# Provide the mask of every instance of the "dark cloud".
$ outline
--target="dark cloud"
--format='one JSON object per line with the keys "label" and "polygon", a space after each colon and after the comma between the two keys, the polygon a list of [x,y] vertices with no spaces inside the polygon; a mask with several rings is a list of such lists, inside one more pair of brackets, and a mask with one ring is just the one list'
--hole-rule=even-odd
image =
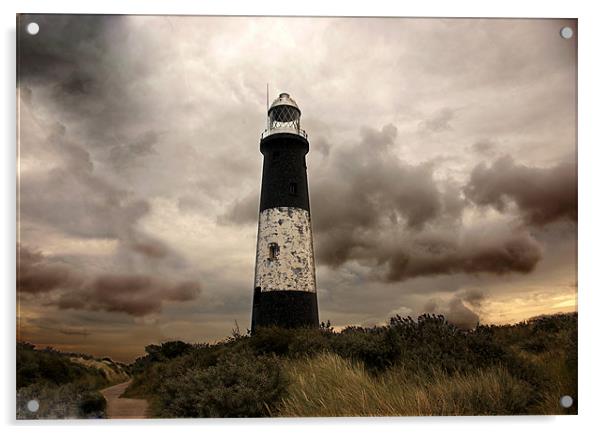
{"label": "dark cloud", "polygon": [[409,229],[420,229],[426,223],[435,219],[441,213],[443,206],[438,188],[433,177],[433,168],[431,164],[411,165],[398,159],[393,144],[398,132],[396,127],[389,124],[378,130],[370,128],[362,128],[360,141],[352,146],[334,149],[327,165],[318,173],[313,176],[310,188],[314,226],[319,233],[344,227],[348,231],[369,228],[378,224],[378,220],[383,216],[395,221],[403,222]]}
{"label": "dark cloud", "polygon": [[71,268],[65,264],[55,261],[48,261],[41,252],[34,251],[19,245],[17,247],[17,290],[22,293],[28,293],[33,294],[49,292],[59,288],[70,287],[76,287],[82,283],[81,276],[73,272]]}
{"label": "dark cloud", "polygon": [[[90,80],[88,74],[93,73],[95,68],[103,67],[95,62],[106,47],[110,33],[120,26],[123,20],[121,16],[97,15],[23,14],[18,17],[18,27],[19,71],[18,80],[47,81],[56,82],[62,90],[76,94],[82,93],[89,84]],[[33,35],[28,34],[24,23],[35,22],[39,24],[40,30],[39,34]]]}
{"label": "dark cloud", "polygon": [[45,304],[55,305],[60,309],[73,309],[94,311],[123,312],[136,317],[161,312],[164,302],[183,302],[196,299],[199,295],[201,290],[200,282],[180,276],[170,279],[158,275],[133,273],[125,274],[99,274],[91,276],[77,267],[43,255],[26,247],[18,246],[17,290],[23,294],[53,293],[58,297],[51,297]]}
{"label": "dark cloud", "polygon": [[[146,62],[147,55],[142,44],[137,44],[130,36],[131,29],[127,27],[128,17],[112,15],[49,15],[25,14],[20,16],[19,23],[34,21],[40,25],[40,33],[34,36],[27,34],[25,25],[18,25],[18,52],[19,84],[22,89],[34,89],[38,96],[49,98],[48,105],[61,118],[76,128],[86,141],[78,144],[89,149],[102,149],[103,153],[94,156],[97,161],[106,160],[118,170],[123,170],[138,157],[153,154],[158,135],[151,129],[156,125],[144,123],[153,107],[146,103],[141,83],[152,70]],[[133,46],[136,50],[136,56],[127,50]]]}
{"label": "dark cloud", "polygon": [[396,251],[383,255],[380,259],[388,263],[388,268],[385,276],[388,281],[399,281],[418,276],[463,273],[473,274],[484,273],[504,274],[509,273],[530,273],[542,257],[542,250],[537,241],[526,232],[504,232],[499,228],[495,228],[498,232],[479,234],[470,233],[457,239],[453,239],[448,237],[442,238],[435,235],[428,237],[418,237],[410,245],[400,245]]}
{"label": "dark cloud", "polygon": [[314,228],[316,232],[316,250],[318,263],[336,267],[350,260],[357,260],[382,270],[373,274],[381,279],[392,282],[420,276],[465,273],[471,274],[486,273],[502,274],[515,272],[526,273],[531,272],[541,258],[541,248],[535,239],[526,232],[502,225],[487,228],[486,232],[464,230],[458,222],[466,205],[459,186],[450,181],[440,188],[433,175],[434,167],[430,164],[410,165],[397,158],[394,143],[396,128],[387,125],[380,131],[365,128],[362,132],[362,139],[356,146],[342,151],[334,150],[330,166],[324,169],[326,174],[313,181],[311,191]]}
{"label": "dark cloud", "polygon": [[479,206],[491,206],[501,212],[505,211],[511,203],[515,204],[526,223],[536,225],[543,225],[559,220],[577,221],[577,168],[575,162],[565,162],[549,168],[540,168],[517,164],[509,155],[496,160],[489,166],[484,163],[480,164],[473,169],[469,181],[464,190],[465,196]]}
{"label": "dark cloud", "polygon": [[161,312],[163,303],[169,301],[175,301],[182,302],[196,299],[200,293],[200,283],[195,281],[181,281],[175,284],[162,278],[148,275],[128,274],[123,275],[109,274],[96,277],[87,287],[79,291],[67,292],[61,295],[57,303],[58,307],[62,309],[71,309],[100,310],[110,312],[122,312],[135,316],[144,316],[149,314]]}

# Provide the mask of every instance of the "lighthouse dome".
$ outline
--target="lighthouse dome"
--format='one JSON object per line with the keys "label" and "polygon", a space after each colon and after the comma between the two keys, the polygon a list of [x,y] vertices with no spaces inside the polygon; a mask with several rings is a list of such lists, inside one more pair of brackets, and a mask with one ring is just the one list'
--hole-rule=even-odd
{"label": "lighthouse dome", "polygon": [[278,133],[294,133],[306,137],[305,131],[300,128],[300,123],[301,111],[293,98],[287,93],[280,93],[278,97],[272,103],[268,110],[268,127],[262,137]]}
{"label": "lighthouse dome", "polygon": [[269,111],[268,109],[268,113],[274,109],[274,108],[282,106],[287,106],[292,107],[298,111],[300,115],[300,110],[297,104],[294,99],[290,97],[291,96],[287,93],[280,93],[280,95],[275,99],[271,105]]}

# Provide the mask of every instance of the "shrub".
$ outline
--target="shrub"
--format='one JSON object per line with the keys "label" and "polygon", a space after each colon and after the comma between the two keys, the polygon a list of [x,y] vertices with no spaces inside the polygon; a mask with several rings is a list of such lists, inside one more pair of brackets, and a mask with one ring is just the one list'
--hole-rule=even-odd
{"label": "shrub", "polygon": [[99,369],[82,365],[71,361],[68,355],[49,348],[42,350],[36,350],[33,345],[26,343],[17,343],[16,353],[17,357],[17,366],[16,377],[17,389],[29,386],[38,383],[53,385],[61,385],[75,382],[88,384],[92,388],[98,388],[108,384],[107,379]]}
{"label": "shrub", "polygon": [[298,329],[293,335],[288,347],[288,356],[292,358],[306,357],[318,354],[329,349],[331,345],[332,332],[324,328],[314,329],[305,328],[303,329]]}
{"label": "shrub", "polygon": [[172,359],[183,355],[191,351],[193,347],[191,344],[185,343],[181,341],[169,341],[163,343],[159,345],[149,345],[145,347],[145,350],[152,361],[164,361]]}
{"label": "shrub", "polygon": [[267,327],[263,328],[259,328],[251,338],[250,345],[254,353],[260,355],[265,355],[269,354],[282,356],[288,354],[289,349],[289,345],[292,340],[296,330],[287,329],[275,327]]}
{"label": "shrub", "polygon": [[257,356],[247,352],[231,352],[220,357],[216,365],[205,368],[192,368],[183,370],[177,375],[167,378],[159,390],[158,403],[160,417],[256,417],[268,415],[268,409],[281,398],[286,386],[278,364],[273,357]]}
{"label": "shrub", "polygon": [[401,354],[401,346],[399,337],[389,328],[379,328],[365,329],[357,327],[350,327],[345,329],[337,336],[332,341],[332,350],[339,355],[361,363],[372,372],[379,372],[393,365],[399,358]]}
{"label": "shrub", "polygon": [[79,401],[78,407],[81,417],[87,418],[90,415],[104,415],[106,408],[107,403],[103,396],[96,391],[88,391],[83,393]]}

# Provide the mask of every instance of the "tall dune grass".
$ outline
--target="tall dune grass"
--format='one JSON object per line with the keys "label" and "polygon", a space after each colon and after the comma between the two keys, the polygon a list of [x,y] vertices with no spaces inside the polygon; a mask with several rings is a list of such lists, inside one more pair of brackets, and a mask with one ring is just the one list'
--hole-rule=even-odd
{"label": "tall dune grass", "polygon": [[368,373],[363,366],[329,353],[324,353],[313,358],[287,361],[283,369],[290,379],[289,394],[272,413],[276,416],[317,416],[321,417],[334,416],[469,415],[498,415],[519,414],[525,411],[527,402],[532,391],[529,385],[513,377],[503,367],[494,367],[462,375],[449,375],[437,370],[420,373],[411,373],[402,366],[395,366],[382,375],[376,377]]}

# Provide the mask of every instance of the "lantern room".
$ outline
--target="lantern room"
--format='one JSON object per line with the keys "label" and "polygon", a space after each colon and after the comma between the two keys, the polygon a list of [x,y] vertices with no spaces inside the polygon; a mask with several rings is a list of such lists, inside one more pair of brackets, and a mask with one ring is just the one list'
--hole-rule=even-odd
{"label": "lantern room", "polygon": [[292,99],[288,93],[281,93],[273,102],[268,110],[268,126],[262,137],[274,134],[281,133],[289,133],[298,134],[306,138],[306,132],[300,128],[300,122],[301,112],[296,102]]}

